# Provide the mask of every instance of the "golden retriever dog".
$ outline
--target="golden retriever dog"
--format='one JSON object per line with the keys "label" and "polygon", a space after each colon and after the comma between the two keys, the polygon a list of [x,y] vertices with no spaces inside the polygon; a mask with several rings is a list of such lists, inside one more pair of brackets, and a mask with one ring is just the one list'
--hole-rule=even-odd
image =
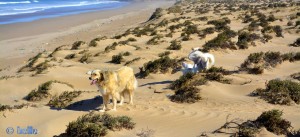
{"label": "golden retriever dog", "polygon": [[104,105],[102,110],[99,111],[104,112],[105,112],[108,107],[106,106],[109,104],[110,98],[111,96],[113,103],[113,111],[116,111],[117,100],[121,100],[120,101],[119,105],[123,105],[124,99],[125,94],[129,94],[129,104],[133,104],[133,93],[136,88],[137,88],[138,84],[136,79],[132,68],[126,66],[114,71],[112,71],[92,70],[86,73],[90,75],[89,79],[91,80],[91,85],[96,85],[102,95],[103,99],[103,103]]}

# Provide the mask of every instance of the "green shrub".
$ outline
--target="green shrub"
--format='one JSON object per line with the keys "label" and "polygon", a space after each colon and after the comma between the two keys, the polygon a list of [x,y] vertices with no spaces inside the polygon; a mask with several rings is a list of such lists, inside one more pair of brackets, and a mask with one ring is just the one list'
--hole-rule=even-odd
{"label": "green shrub", "polygon": [[170,50],[180,50],[182,47],[180,42],[175,40],[173,40],[172,42],[171,40],[171,45],[166,49]]}
{"label": "green shrub", "polygon": [[118,45],[117,41],[116,43],[115,41],[114,44],[113,42],[111,46],[107,46],[104,51],[107,52],[111,52],[109,51],[115,50]]}
{"label": "green shrub", "polygon": [[300,81],[300,72],[296,73],[293,74],[289,76],[293,77],[292,78]]}
{"label": "green shrub", "polygon": [[168,57],[170,56],[164,56],[160,58],[153,61],[150,61],[144,64],[142,68],[140,68],[140,72],[139,74],[142,78],[146,77],[151,73],[155,73],[159,72],[164,73],[168,72],[171,69],[177,69],[180,64],[177,59],[172,59]]}
{"label": "green shrub", "polygon": [[266,42],[270,42],[268,41],[271,40],[273,37],[272,36],[267,34],[263,34],[263,37]]}
{"label": "green shrub", "polygon": [[164,51],[166,52],[159,53],[158,56],[161,57],[168,56],[172,53],[169,51]]}
{"label": "green shrub", "polygon": [[82,63],[91,63],[92,61],[91,56],[92,58],[92,54],[90,53],[86,53],[78,60]]}
{"label": "green shrub", "polygon": [[160,41],[158,41],[164,37],[162,35],[158,35],[153,37],[148,41],[147,42],[146,44],[151,45],[155,45],[159,44]]}
{"label": "green shrub", "polygon": [[72,46],[71,50],[75,50],[79,49],[80,46],[86,43],[83,41],[77,41],[73,43]]}
{"label": "green shrub", "polygon": [[45,61],[37,65],[36,66],[34,69],[36,72],[36,74],[40,74],[46,71],[50,66],[48,63],[50,61],[45,60]]}
{"label": "green shrub", "polygon": [[293,26],[294,22],[290,21],[288,21],[287,24],[287,26]]}
{"label": "green shrub", "polygon": [[181,7],[177,5],[175,5],[171,7],[166,10],[170,13],[181,13],[182,11]]}
{"label": "green shrub", "polygon": [[53,57],[54,54],[58,51],[62,50],[65,45],[61,45],[63,46],[60,46],[54,49],[54,50],[51,54],[50,53],[48,57]]}
{"label": "green shrub", "polygon": [[201,100],[201,96],[199,94],[199,89],[195,87],[186,87],[176,90],[174,95],[170,96],[171,101],[179,103],[194,103],[200,100]]}
{"label": "green shrub", "polygon": [[215,29],[219,31],[223,30],[227,30],[228,28],[227,24],[230,24],[231,22],[231,20],[227,18],[221,18],[223,19],[215,20],[211,20],[207,22],[207,24],[211,24],[215,26]]}
{"label": "green shrub", "polygon": [[261,128],[264,127],[270,132],[274,133],[278,135],[284,135],[291,136],[299,134],[299,129],[298,131],[292,130],[292,127],[290,122],[282,118],[282,116],[283,112],[275,109],[267,111],[266,111],[261,114],[256,120],[247,120],[247,121],[240,124],[240,122],[237,122],[233,120],[225,123],[222,127],[215,131],[213,132],[215,133],[220,131],[224,129],[229,129],[227,128],[233,129],[237,129],[237,133],[231,132],[229,133],[225,131],[225,133],[232,134],[232,136],[237,136],[235,135],[246,137],[253,137],[257,136],[257,133],[259,133]]}
{"label": "green shrub", "polygon": [[105,113],[105,114],[102,115],[93,113],[89,113],[84,115],[80,117],[75,121],[70,122],[67,126],[67,127],[65,135],[67,136],[78,137],[94,137],[105,136],[108,132],[108,130],[113,130],[111,131],[120,130],[124,128],[128,130],[133,129],[135,125],[135,124],[130,117],[126,116],[119,116],[115,117]]}
{"label": "green shrub", "polygon": [[51,99],[48,103],[49,106],[52,107],[57,108],[61,108],[59,109],[65,108],[70,105],[70,104],[74,98],[78,97],[82,92],[83,91],[74,91],[70,92],[66,91],[64,92],[58,96],[53,96]]}
{"label": "green shrub", "polygon": [[281,26],[277,25],[273,27],[274,32],[275,32],[277,37],[283,37],[282,30]]}
{"label": "green shrub", "polygon": [[53,81],[48,81],[38,86],[38,89],[32,90],[25,98],[26,100],[31,101],[39,101],[45,98],[47,98],[51,95],[50,94],[48,91],[51,89],[51,85],[54,83],[59,83],[68,85],[69,87],[73,87],[72,85],[65,82],[58,81],[54,80],[55,81],[51,80]]}
{"label": "green shrub", "polygon": [[155,12],[150,16],[149,20],[157,19],[161,17],[162,15],[162,13],[163,9],[161,8],[156,8]]}
{"label": "green shrub", "polygon": [[200,75],[192,73],[187,73],[181,76],[180,77],[180,78],[172,82],[169,87],[170,88],[174,90],[176,90],[186,87],[194,86],[198,86],[206,84],[207,80],[203,77]]}
{"label": "green shrub", "polygon": [[76,54],[74,53],[68,55],[64,58],[67,59],[71,59],[75,58]]}
{"label": "green shrub", "polygon": [[277,20],[273,14],[272,14],[268,16],[267,21],[272,22],[276,20]]}
{"label": "green shrub", "polygon": [[281,117],[283,113],[282,111],[276,110],[271,110],[269,111],[264,112],[256,119],[256,123],[257,121],[261,127],[262,126],[266,127],[267,130],[276,134],[279,135],[283,134],[286,135],[289,133],[289,128],[291,128],[292,127],[290,122],[282,118]]}
{"label": "green shrub", "polygon": [[230,39],[236,36],[236,32],[235,32],[231,30],[225,30],[225,31],[219,34],[213,39],[204,44],[203,49],[204,47],[204,51],[208,51],[212,49],[216,50],[217,49],[231,49],[236,50],[236,47],[235,47],[233,42]]}
{"label": "green shrub", "polygon": [[289,45],[295,47],[300,47],[300,38],[297,38],[295,42],[292,44]]}
{"label": "green shrub", "polygon": [[141,59],[142,58],[138,57],[136,58],[132,59],[134,60],[127,61],[124,65],[126,66],[132,64],[132,63],[137,61]]}
{"label": "green shrub", "polygon": [[238,38],[238,42],[235,44],[241,49],[247,49],[248,47],[248,43],[260,38],[257,34],[253,33],[251,34],[248,32],[242,31],[244,32],[239,33]]}
{"label": "green shrub", "polygon": [[300,84],[292,81],[286,80],[279,80],[275,79],[268,82],[266,89],[257,89],[254,91],[253,91],[252,95],[259,96],[263,99],[269,102],[269,103],[276,104],[289,105],[293,102],[297,103],[295,104],[300,104]]}
{"label": "green shrub", "polygon": [[111,62],[117,64],[122,64],[120,63],[124,61],[123,54],[119,53],[118,55],[113,55],[112,58]]}

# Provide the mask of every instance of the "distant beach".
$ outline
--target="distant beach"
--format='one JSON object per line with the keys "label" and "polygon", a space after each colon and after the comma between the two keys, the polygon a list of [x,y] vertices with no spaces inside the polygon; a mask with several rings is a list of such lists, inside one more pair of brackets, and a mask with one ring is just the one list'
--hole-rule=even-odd
{"label": "distant beach", "polygon": [[0,1],[0,24],[8,24],[22,22],[29,22],[40,19],[57,17],[76,14],[102,10],[113,9],[122,7],[131,3],[128,1],[104,0],[71,0],[73,1],[67,0],[44,0],[22,1],[10,0]]}

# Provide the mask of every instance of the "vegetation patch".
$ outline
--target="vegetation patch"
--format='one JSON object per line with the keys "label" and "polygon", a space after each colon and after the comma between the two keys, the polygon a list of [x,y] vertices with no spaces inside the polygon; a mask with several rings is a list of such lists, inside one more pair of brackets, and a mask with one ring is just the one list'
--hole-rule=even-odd
{"label": "vegetation patch", "polygon": [[130,130],[134,128],[135,124],[130,117],[126,116],[113,116],[109,114],[101,114],[103,115],[93,113],[89,113],[77,118],[77,120],[70,122],[67,126],[65,133],[61,134],[61,136],[66,135],[64,136],[81,137],[94,137],[105,136],[108,132],[109,130],[113,131],[125,129]]}
{"label": "vegetation patch", "polygon": [[235,120],[234,120],[227,122],[222,126],[218,129],[213,132],[214,133],[229,133],[225,131],[233,130],[237,132],[232,132],[228,134],[230,134],[240,136],[251,137],[255,137],[257,133],[259,133],[261,128],[264,127],[269,131],[276,134],[277,135],[296,135],[297,131],[292,130],[291,122],[287,121],[287,120],[282,118],[282,116],[283,112],[275,109],[272,110],[266,111],[261,114],[256,120],[248,120],[245,122],[241,123]]}
{"label": "vegetation patch", "polygon": [[168,56],[164,56],[160,58],[153,61],[150,61],[144,64],[142,68],[140,68],[139,76],[142,78],[143,78],[147,77],[150,73],[158,73],[156,72],[167,73],[170,69],[174,69],[172,71],[176,70],[180,65],[180,63],[181,61],[176,59],[172,59]]}
{"label": "vegetation patch", "polygon": [[167,51],[160,53],[157,55],[160,57],[168,56],[173,52]]}
{"label": "vegetation patch", "polygon": [[161,8],[156,8],[155,12],[152,12],[154,13],[150,16],[149,20],[157,19],[161,17],[162,15],[163,9]]}
{"label": "vegetation patch", "polygon": [[83,41],[77,41],[73,43],[71,49],[72,50],[78,50],[80,46],[85,44],[85,42]]}
{"label": "vegetation patch", "polygon": [[18,70],[18,72],[29,71],[27,70],[31,71],[33,67],[33,66],[42,55],[42,53],[38,53],[37,55],[29,59],[27,65],[24,66]]}
{"label": "vegetation patch", "polygon": [[99,42],[99,41],[107,39],[107,37],[105,36],[101,37],[95,38],[94,39],[90,41],[89,46],[90,47],[96,47],[97,46],[97,42]]}
{"label": "vegetation patch", "polygon": [[248,49],[249,45],[249,42],[252,42],[260,38],[259,35],[255,34],[256,33],[251,33],[243,31],[244,32],[239,33],[238,38],[238,42],[236,44],[239,48],[240,49]]}
{"label": "vegetation patch", "polygon": [[295,73],[291,75],[292,78],[297,80],[300,81],[300,72],[296,73]]}
{"label": "vegetation patch", "polygon": [[289,45],[295,47],[300,47],[300,38],[297,38],[295,42]]}
{"label": "vegetation patch", "polygon": [[135,58],[129,61],[128,61],[123,65],[127,66],[141,59],[142,58],[139,57]]}
{"label": "vegetation patch", "polygon": [[300,104],[300,85],[299,83],[288,80],[281,80],[276,79],[269,81],[267,85],[266,84],[266,89],[262,89],[260,88],[253,91],[251,95],[255,96],[259,96],[263,99],[273,104],[290,105],[293,103]]}
{"label": "vegetation patch", "polygon": [[215,29],[219,31],[223,30],[227,30],[229,27],[226,25],[231,23],[231,20],[230,19],[225,17],[226,18],[224,18],[217,20],[211,20],[207,22],[207,24],[211,24],[215,26]]}
{"label": "vegetation patch", "polygon": [[74,53],[70,54],[69,54],[64,58],[69,60],[70,59],[72,59],[76,57],[76,54]]}
{"label": "vegetation patch", "polygon": [[54,50],[50,55],[49,53],[48,57],[53,57],[54,54],[59,51],[63,49],[63,47],[67,46],[65,45],[61,45],[63,46],[60,46],[54,49]]}
{"label": "vegetation patch", "polygon": [[160,43],[161,41],[160,40],[164,37],[161,35],[157,35],[153,37],[148,41],[147,42],[146,44],[151,45],[156,45]]}
{"label": "vegetation patch", "polygon": [[221,49],[231,49],[236,50],[235,44],[231,41],[231,38],[235,37],[237,35],[236,32],[235,32],[231,30],[225,30],[225,31],[219,34],[213,39],[209,41],[203,45],[204,51],[208,51],[214,49],[214,50]]}
{"label": "vegetation patch", "polygon": [[73,85],[69,84],[69,83],[53,80],[52,81],[48,81],[38,86],[38,89],[35,89],[30,92],[24,99],[28,100],[29,101],[41,101],[41,100],[49,97],[50,95],[49,90],[51,89],[51,85],[54,83],[58,83],[65,84],[68,86],[73,88]]}
{"label": "vegetation patch", "polygon": [[93,61],[92,58],[92,54],[90,53],[86,53],[78,60],[82,63],[91,63]]}
{"label": "vegetation patch", "polygon": [[251,53],[243,63],[241,64],[240,69],[240,70],[245,71],[247,71],[252,74],[261,74],[263,73],[265,68],[267,68],[276,67],[277,65],[282,63],[282,62],[287,60],[291,62],[300,60],[300,52],[294,53],[290,53],[282,54],[279,52],[269,52],[263,53],[265,52],[261,52],[257,53]]}
{"label": "vegetation patch", "polygon": [[70,92],[66,91],[64,92],[58,96],[53,96],[49,102],[48,103],[49,106],[51,107],[58,108],[60,109],[65,108],[70,105],[70,104],[73,100],[73,99],[78,97],[82,92],[83,91],[74,91]]}
{"label": "vegetation patch", "polygon": [[173,40],[172,42],[171,40],[171,45],[166,49],[170,50],[180,50],[182,47],[180,42],[175,40]]}
{"label": "vegetation patch", "polygon": [[118,45],[118,44],[119,43],[115,42],[111,45],[106,47],[104,51],[105,52],[107,53],[113,50],[115,50]]}
{"label": "vegetation patch", "polygon": [[22,108],[31,106],[32,107],[37,107],[35,105],[27,103],[22,103],[24,104],[9,106],[11,105],[4,105],[0,104],[0,112],[2,112],[8,110],[10,111],[14,109],[22,109]]}

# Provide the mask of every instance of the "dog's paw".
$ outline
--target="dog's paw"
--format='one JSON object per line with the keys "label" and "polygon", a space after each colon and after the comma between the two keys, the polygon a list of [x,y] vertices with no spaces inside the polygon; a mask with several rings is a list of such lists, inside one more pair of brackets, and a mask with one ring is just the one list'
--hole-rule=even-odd
{"label": "dog's paw", "polygon": [[119,103],[116,105],[122,106],[123,104],[124,103]]}
{"label": "dog's paw", "polygon": [[102,109],[100,110],[98,111],[100,112],[104,112],[106,111]]}
{"label": "dog's paw", "polygon": [[118,111],[116,109],[112,109],[109,111]]}

